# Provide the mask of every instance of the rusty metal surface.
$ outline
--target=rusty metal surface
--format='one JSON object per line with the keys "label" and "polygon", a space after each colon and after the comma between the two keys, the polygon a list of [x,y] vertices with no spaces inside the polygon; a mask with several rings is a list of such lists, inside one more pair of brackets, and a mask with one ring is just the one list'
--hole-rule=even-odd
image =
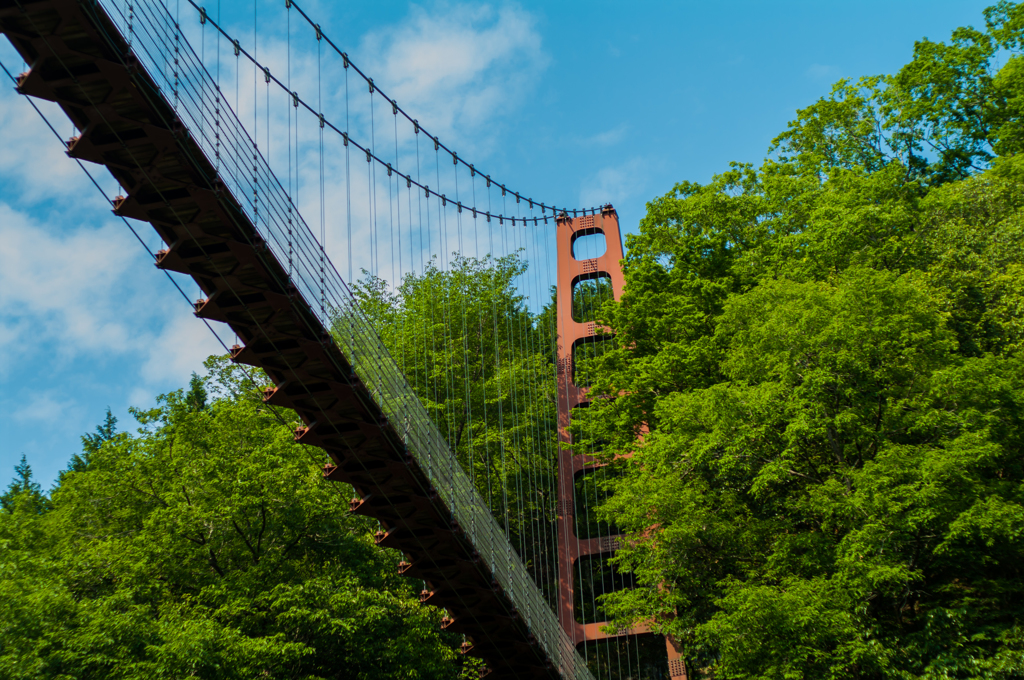
{"label": "rusty metal surface", "polygon": [[[595,336],[596,329],[594,322],[576,321],[573,317],[573,288],[581,281],[604,277],[610,280],[615,299],[620,299],[624,284],[620,264],[623,255],[617,214],[609,204],[598,214],[572,218],[564,216],[557,219],[557,322],[558,334],[558,438],[565,445],[571,444],[572,438],[569,429],[572,410],[588,402],[588,388],[579,386],[574,382],[573,350],[579,343]],[[558,613],[560,624],[575,644],[629,634],[638,634],[648,630],[634,630],[618,634],[609,634],[599,630],[609,622],[578,623],[575,618],[573,590],[573,577],[578,559],[609,552],[607,543],[602,538],[578,539],[575,535],[575,517],[574,482],[576,474],[599,467],[594,458],[584,454],[575,455],[571,449],[559,448],[559,513],[558,524],[559,583]],[[573,244],[578,237],[599,233],[605,235],[606,253],[596,258],[578,261],[573,254]]]}
{"label": "rusty metal surface", "polygon": [[[286,267],[261,238],[258,230],[144,68],[140,68],[127,43],[98,4],[68,0],[0,0],[0,29],[32,68],[18,79],[20,93],[58,103],[82,134],[68,142],[68,155],[105,166],[128,194],[113,201],[116,214],[150,223],[167,245],[156,257],[157,267],[191,276],[207,297],[196,304],[196,316],[227,323],[243,342],[232,353],[232,360],[263,369],[276,385],[263,396],[268,404],[294,409],[305,425],[296,432],[296,440],[324,449],[333,461],[323,470],[326,479],[351,484],[357,493],[350,511],[378,519],[384,528],[376,542],[403,552],[402,574],[429,582],[421,600],[449,611],[444,628],[471,636],[464,650],[485,659],[495,678],[559,678],[558,667],[531,632],[524,615],[494,577],[408,447],[308,302],[291,285]],[[584,677],[562,657],[561,666],[567,677]]]}

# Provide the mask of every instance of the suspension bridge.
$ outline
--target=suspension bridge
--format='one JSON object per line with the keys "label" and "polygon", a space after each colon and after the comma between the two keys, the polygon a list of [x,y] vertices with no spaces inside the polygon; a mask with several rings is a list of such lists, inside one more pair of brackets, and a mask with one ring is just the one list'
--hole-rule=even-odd
{"label": "suspension bridge", "polygon": [[[615,529],[590,518],[602,468],[594,456],[569,450],[572,412],[588,404],[586,380],[577,373],[578,354],[610,339],[581,308],[601,302],[587,292],[620,296],[622,247],[616,211],[609,205],[580,209],[537,200],[499,182],[433,135],[362,71],[311,16],[291,0],[282,0],[278,15],[254,17],[251,40],[232,35],[207,9],[189,0],[169,4],[132,0],[0,0],[0,27],[29,68],[17,76],[5,65],[20,94],[59,105],[78,133],[63,142],[71,158],[106,167],[121,189],[112,209],[139,237],[135,222],[148,222],[165,245],[150,256],[188,298],[184,275],[198,291],[195,316],[228,325],[238,341],[225,348],[236,363],[261,369],[274,384],[263,390],[267,406],[292,409],[302,421],[294,439],[325,451],[324,477],[353,487],[349,510],[378,520],[377,544],[402,552],[399,573],[422,582],[421,601],[444,609],[443,628],[465,636],[461,651],[484,659],[488,678],[686,678],[685,664],[673,644],[643,628],[610,632],[597,596],[631,584],[606,563],[619,545]],[[469,345],[465,332],[453,358],[431,375],[421,364],[425,349],[387,346],[354,275],[361,270],[393,296],[410,273],[453,272],[468,261],[522,260],[511,284],[521,308],[471,320],[465,303],[439,302],[437,323],[419,336],[423,342],[451,346],[457,326],[479,325],[479,347]],[[557,292],[548,349],[526,311],[539,309],[553,284]],[[527,361],[534,351],[549,354],[546,364]],[[278,29],[261,40],[261,21]]]}

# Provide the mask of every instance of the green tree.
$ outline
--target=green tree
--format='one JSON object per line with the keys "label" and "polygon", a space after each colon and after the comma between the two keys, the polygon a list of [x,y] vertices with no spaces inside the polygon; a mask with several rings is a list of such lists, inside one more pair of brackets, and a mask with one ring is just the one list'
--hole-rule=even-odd
{"label": "green tree", "polygon": [[87,468],[68,475],[53,495],[53,510],[43,515],[3,514],[0,525],[0,677],[207,678],[455,678],[459,673],[455,638],[440,631],[441,611],[420,605],[410,582],[396,575],[399,555],[375,547],[371,522],[348,514],[345,491],[323,481],[314,454],[292,440],[293,421],[283,424],[262,406],[261,393],[241,378],[241,369],[211,358],[209,379],[193,377],[189,389],[161,396],[156,409],[132,411],[141,426],[137,434],[120,433],[93,451]]}
{"label": "green tree", "polygon": [[601,441],[617,475],[599,515],[630,535],[614,560],[638,585],[602,598],[617,627],[642,622],[673,636],[686,650],[692,670],[711,669],[715,678],[1024,678],[1024,512],[1022,314],[1024,310],[1024,176],[1018,154],[1021,92],[1018,51],[1024,40],[1024,8],[1005,1],[985,12],[986,30],[958,29],[947,44],[920,41],[909,64],[894,75],[839,83],[828,97],[801,111],[760,168],[737,164],[705,185],[683,183],[651,203],[623,263],[626,285],[621,301],[603,303],[600,318],[618,334],[613,349],[584,362],[594,390],[605,396],[577,415],[576,445],[583,451]]}
{"label": "green tree", "polygon": [[19,509],[31,512],[40,512],[45,508],[46,498],[42,493],[40,485],[34,481],[32,470],[24,453],[15,468],[15,476],[5,492],[0,497],[0,508],[12,513]]}
{"label": "green tree", "polygon": [[110,441],[117,433],[116,425],[117,423],[117,418],[113,416],[109,407],[107,407],[104,422],[96,427],[95,433],[85,433],[81,438],[84,452],[87,454],[96,453],[105,441]]}
{"label": "green tree", "polygon": [[[1007,156],[1020,151],[1020,125],[1022,82],[1018,55],[1024,12],[1019,4],[1004,1],[984,11],[986,31],[965,27],[955,29],[948,44],[923,39],[915,43],[913,60],[894,75],[873,76],[837,82],[829,96],[798,112],[797,119],[773,142],[772,149],[779,152],[779,158],[802,172],[812,172],[823,178],[835,167],[859,167],[872,172],[898,161],[909,179],[930,185],[963,179],[989,166],[996,154]],[[1006,52],[1011,56],[1000,69],[996,65]]]}
{"label": "green tree", "polygon": [[93,454],[97,452],[104,443],[113,439],[117,433],[117,418],[113,416],[109,407],[107,407],[104,422],[97,426],[94,433],[87,433],[81,436],[83,449],[81,453],[73,454],[66,470],[61,472],[58,484],[62,481],[65,474],[86,469]]}

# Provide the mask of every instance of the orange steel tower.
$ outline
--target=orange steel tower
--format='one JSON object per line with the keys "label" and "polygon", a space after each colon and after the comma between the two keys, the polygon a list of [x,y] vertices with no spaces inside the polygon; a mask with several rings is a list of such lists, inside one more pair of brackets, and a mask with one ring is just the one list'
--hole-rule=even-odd
{"label": "orange steel tower", "polygon": [[[556,220],[557,226],[558,422],[559,442],[564,445],[572,444],[569,428],[573,409],[589,403],[588,388],[575,384],[573,367],[575,350],[595,337],[597,329],[593,321],[575,321],[573,313],[574,288],[582,281],[605,278],[609,279],[615,299],[620,299],[624,282],[620,262],[624,257],[617,213],[610,204],[603,207],[600,213],[571,218],[564,214]],[[558,615],[560,624],[576,646],[589,642],[649,634],[646,626],[610,634],[600,631],[608,622],[577,622],[574,595],[574,577],[579,559],[613,554],[618,546],[618,536],[576,537],[576,516],[584,499],[574,498],[576,476],[601,467],[591,455],[578,454],[560,445],[558,455],[558,534],[559,584]],[[574,244],[579,237],[603,233],[607,248],[600,257],[580,260],[574,256]],[[685,665],[674,645],[666,638],[669,676],[673,678],[686,678]]]}

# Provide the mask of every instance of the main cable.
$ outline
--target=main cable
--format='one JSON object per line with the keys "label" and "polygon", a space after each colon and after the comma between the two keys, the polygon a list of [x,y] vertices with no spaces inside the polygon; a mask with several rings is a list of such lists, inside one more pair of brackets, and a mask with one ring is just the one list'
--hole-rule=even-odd
{"label": "main cable", "polygon": [[[316,110],[295,92],[273,75],[268,67],[261,63],[238,43],[219,23],[207,18],[213,28],[232,41],[237,56],[243,56],[253,62],[255,68],[269,75],[270,79],[279,87],[287,91],[290,96],[316,117],[323,119],[325,126],[346,139],[383,168],[389,163],[383,158],[373,154],[371,148],[360,144],[345,131],[339,128],[324,115],[322,110]],[[317,31],[319,41],[323,41],[342,57],[346,65],[346,69],[350,67],[358,73],[375,92],[380,92],[375,83],[352,63],[347,54],[343,52],[326,36],[321,27],[310,19],[293,0],[288,0],[289,6],[294,6],[308,23]],[[552,218],[562,212],[574,215],[598,214],[601,207],[594,207],[578,209],[560,208],[522,196],[520,192],[507,191],[544,211],[550,211]],[[439,137],[428,135],[435,143],[438,150],[442,149],[453,158],[453,162],[462,164],[467,168],[472,166],[451,149],[439,141]],[[413,126],[415,133],[426,132],[417,120],[413,119],[392,99],[387,99]],[[419,188],[434,194],[436,198],[442,198],[439,190],[431,190],[428,186],[417,184]],[[514,219],[510,216],[485,214],[489,216],[499,218],[500,222]],[[188,0],[189,4],[198,12],[202,12],[202,8],[193,0]],[[402,178],[411,181],[411,175],[402,173],[396,168]],[[466,209],[476,210],[477,213],[484,213],[473,206],[460,206]],[[381,92],[381,96],[387,97]]]}

